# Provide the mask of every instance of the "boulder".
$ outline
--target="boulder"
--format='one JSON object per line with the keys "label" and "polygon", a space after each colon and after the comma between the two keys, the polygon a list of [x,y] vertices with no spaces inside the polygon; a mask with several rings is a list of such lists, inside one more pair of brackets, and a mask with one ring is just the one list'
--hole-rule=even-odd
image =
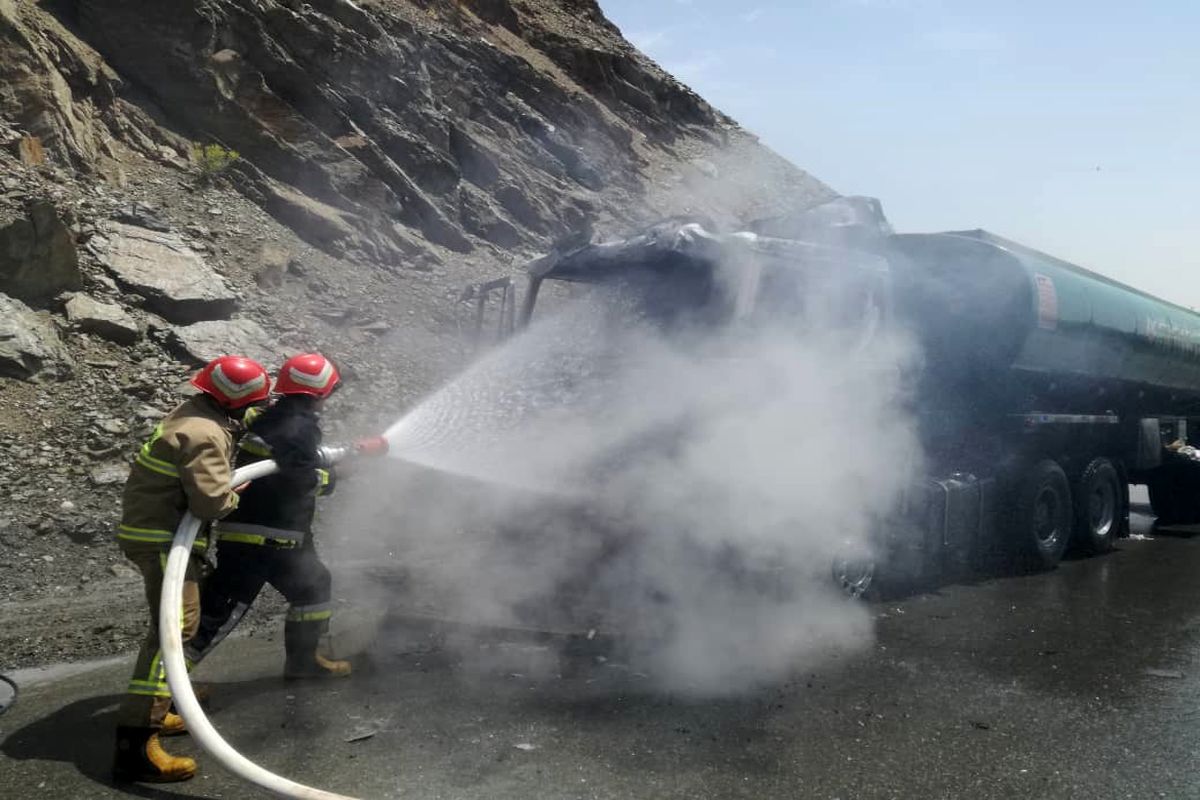
{"label": "boulder", "polygon": [[81,285],[81,276],[78,265],[78,258],[73,235],[54,205],[47,200],[34,200],[28,204],[24,212],[7,219],[0,215],[0,291],[27,302],[40,303],[66,290],[78,289]]}
{"label": "boulder", "polygon": [[200,255],[186,245],[178,235],[114,222],[104,237],[96,237],[95,251],[99,259],[122,287],[144,297],[146,308],[177,324],[228,318],[237,307],[237,296],[220,275],[210,268]]}
{"label": "boulder", "polygon": [[280,345],[257,323],[245,318],[225,321],[207,321],[173,328],[169,335],[169,341],[181,357],[189,358],[197,363],[205,363],[219,356],[229,354],[249,356],[270,368],[280,359]]}
{"label": "boulder", "polygon": [[114,342],[127,345],[133,343],[138,339],[140,332],[136,322],[118,305],[101,302],[83,294],[75,294],[66,304],[65,309],[68,320],[82,331],[92,333]]}
{"label": "boulder", "polygon": [[70,359],[53,324],[46,316],[35,312],[19,300],[0,294],[0,375],[28,380],[35,377],[54,364],[70,364]]}

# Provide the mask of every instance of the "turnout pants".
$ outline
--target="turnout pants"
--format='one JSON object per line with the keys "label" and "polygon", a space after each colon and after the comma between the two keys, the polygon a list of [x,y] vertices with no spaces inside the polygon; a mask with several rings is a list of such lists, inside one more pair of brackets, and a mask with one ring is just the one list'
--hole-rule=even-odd
{"label": "turnout pants", "polygon": [[[126,552],[126,556],[135,564],[142,574],[150,618],[146,637],[143,641],[131,679],[117,714],[117,724],[121,726],[159,728],[170,706],[171,698],[162,657],[158,628],[161,593],[167,559],[166,549],[141,552]],[[182,595],[182,631],[185,649],[189,640],[196,632],[200,618],[200,602],[199,581],[202,569],[201,557],[193,553],[189,558]]]}
{"label": "turnout pants", "polygon": [[227,541],[219,542],[217,568],[205,584],[202,595],[199,629],[187,647],[190,660],[196,663],[206,656],[237,626],[265,584],[270,582],[290,603],[285,625],[285,650],[289,661],[311,661],[329,624],[332,613],[330,572],[320,559],[310,539],[302,546],[291,548]]}

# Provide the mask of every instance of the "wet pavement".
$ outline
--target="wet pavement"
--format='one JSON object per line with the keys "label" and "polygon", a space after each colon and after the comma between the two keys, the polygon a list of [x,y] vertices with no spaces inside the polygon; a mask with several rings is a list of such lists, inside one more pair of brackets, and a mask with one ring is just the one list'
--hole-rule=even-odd
{"label": "wet pavement", "polygon": [[[515,664],[547,651],[529,640],[494,639],[476,646],[503,655],[491,670],[467,670],[441,638],[419,623],[400,625],[351,681],[297,685],[278,679],[281,643],[257,637],[232,641],[202,668],[215,683],[213,722],[247,756],[294,779],[362,798],[936,798],[1198,798],[1200,790],[1200,533],[1150,531],[1150,518],[1137,513],[1134,537],[1106,556],[1068,561],[1053,573],[983,580],[872,606],[878,620],[875,648],[735,700],[698,700],[654,693],[641,676],[622,665],[583,653],[535,678]],[[112,716],[129,665],[124,660],[80,672],[29,674],[17,705],[0,720],[0,798],[235,797],[260,797],[204,758],[200,777],[179,786],[113,788],[108,781]],[[194,753],[197,746],[186,738],[171,740],[174,751]]]}

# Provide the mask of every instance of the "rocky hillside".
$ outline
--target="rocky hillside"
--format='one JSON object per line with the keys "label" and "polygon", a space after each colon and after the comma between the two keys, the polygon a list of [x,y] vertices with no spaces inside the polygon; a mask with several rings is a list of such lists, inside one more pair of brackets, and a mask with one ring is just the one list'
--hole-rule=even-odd
{"label": "rocky hillside", "polygon": [[124,647],[137,617],[56,636],[22,623],[51,605],[72,621],[91,592],[137,591],[109,535],[130,454],[152,421],[172,405],[194,365],[221,352],[242,351],[276,365],[284,351],[318,347],[341,361],[351,384],[336,408],[345,433],[376,428],[460,366],[467,353],[459,333],[461,287],[513,267],[563,236],[594,235],[669,214],[700,214],[725,222],[801,210],[833,196],[831,190],[772,153],[630,46],[590,0],[0,0],[0,483],[8,500],[0,510],[0,595],[14,601],[0,621],[0,654],[11,664],[92,655]]}

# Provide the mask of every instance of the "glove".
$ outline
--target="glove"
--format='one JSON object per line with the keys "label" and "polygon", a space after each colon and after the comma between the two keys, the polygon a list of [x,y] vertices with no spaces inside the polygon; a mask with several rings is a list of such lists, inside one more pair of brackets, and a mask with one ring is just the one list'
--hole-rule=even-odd
{"label": "glove", "polygon": [[379,457],[384,455],[388,452],[389,446],[387,439],[382,436],[376,436],[357,440],[353,446],[356,455],[363,456]]}

